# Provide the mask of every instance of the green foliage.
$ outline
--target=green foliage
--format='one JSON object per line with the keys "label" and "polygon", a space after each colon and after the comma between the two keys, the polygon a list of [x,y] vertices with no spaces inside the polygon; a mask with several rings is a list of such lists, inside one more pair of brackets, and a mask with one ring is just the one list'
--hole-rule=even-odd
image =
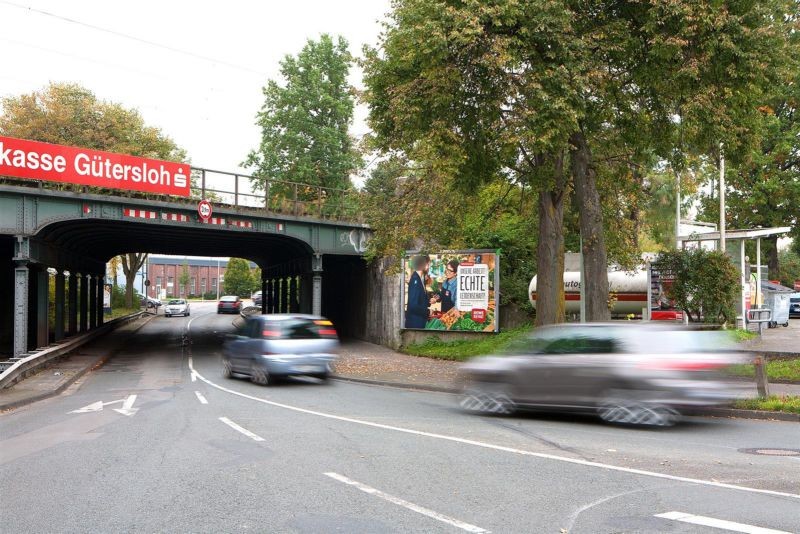
{"label": "green foliage", "polygon": [[[323,34],[318,41],[309,40],[296,57],[287,55],[280,64],[284,85],[271,79],[263,89],[265,100],[261,110],[257,115],[257,122],[263,132],[259,148],[249,153],[244,165],[253,168],[255,186],[263,190],[267,179],[345,189],[351,187],[349,176],[360,166],[360,157],[347,130],[353,118],[354,100],[354,89],[346,82],[352,60],[346,40],[341,37],[335,40],[331,36]],[[303,199],[317,199],[317,190],[300,190],[297,195]],[[291,192],[277,184],[270,194],[285,195]]]}
{"label": "green foliage", "polygon": [[[126,292],[124,284],[123,286],[113,286],[111,294],[111,305],[112,309],[119,308],[126,308]],[[138,302],[135,302],[134,305],[138,304]]]}
{"label": "green foliage", "polygon": [[[188,262],[185,261],[181,267],[181,271],[178,277],[178,282],[181,288],[188,293],[187,289],[190,281],[190,272]],[[177,293],[180,294],[180,292]]]}
{"label": "green foliage", "polygon": [[703,322],[713,324],[726,324],[735,322],[735,305],[740,294],[740,286],[739,273],[728,256],[719,252],[697,248],[695,249],[677,250],[662,252],[657,259],[660,269],[671,273],[675,280],[665,288],[667,297],[675,301],[675,306],[684,311],[693,322]]}
{"label": "green foliage", "polygon": [[[774,381],[775,380],[788,381],[800,383],[800,359],[795,358],[793,359],[770,359],[766,365],[766,369],[768,380]],[[729,367],[725,370],[730,374],[751,378],[755,376],[755,369],[753,364],[742,364]]]}
{"label": "green foliage", "polygon": [[138,111],[126,108],[119,104],[98,100],[91,91],[77,84],[61,83],[51,83],[45,88],[30,94],[2,98],[3,113],[0,117],[0,134],[20,138],[57,144],[63,144],[144,157],[183,162],[187,159],[185,151],[179,148],[171,138],[163,134],[160,129],[146,125]]}
{"label": "green foliage", "polygon": [[434,336],[428,337],[424,342],[403,347],[402,351],[409,354],[440,359],[462,361],[474,356],[497,353],[513,342],[529,334],[531,330],[531,326],[524,326],[504,332],[477,337],[469,340],[443,341]]}
{"label": "green foliage", "polygon": [[260,267],[257,267],[251,271],[252,284],[250,289],[251,293],[262,290],[261,281],[262,272]]}
{"label": "green foliage", "polygon": [[779,253],[780,271],[780,280],[783,285],[787,287],[793,288],[795,281],[800,280],[800,255],[790,249],[786,249]]}
{"label": "green foliage", "polygon": [[773,411],[800,414],[800,396],[786,395],[774,395],[764,399],[758,398],[737,400],[734,404],[734,408],[757,410]]}
{"label": "green foliage", "polygon": [[241,297],[249,297],[253,282],[248,260],[240,258],[230,258],[225,274],[224,286],[226,294],[233,295],[237,295]]}

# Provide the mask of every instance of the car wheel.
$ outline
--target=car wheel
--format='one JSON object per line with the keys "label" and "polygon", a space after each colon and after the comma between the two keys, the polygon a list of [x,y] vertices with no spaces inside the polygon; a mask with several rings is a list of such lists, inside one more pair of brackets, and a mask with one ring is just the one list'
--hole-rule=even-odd
{"label": "car wheel", "polygon": [[646,403],[636,399],[635,393],[627,391],[612,390],[604,394],[603,399],[597,407],[598,416],[605,422],[616,424],[645,426],[662,427],[672,426],[677,422],[679,415],[674,409],[658,404]]}
{"label": "car wheel", "polygon": [[231,363],[226,359],[223,359],[222,362],[222,376],[225,378],[232,378],[233,376],[233,372]]}
{"label": "car wheel", "polygon": [[264,386],[274,384],[274,380],[269,374],[266,370],[259,366],[253,365],[251,368],[250,377],[251,381],[256,384]]}
{"label": "car wheel", "polygon": [[469,412],[499,415],[509,415],[516,411],[516,403],[511,399],[506,387],[502,386],[480,387],[473,386],[465,389],[461,396],[460,403],[461,408]]}
{"label": "car wheel", "polygon": [[171,317],[171,315],[169,314],[165,314],[165,317]]}

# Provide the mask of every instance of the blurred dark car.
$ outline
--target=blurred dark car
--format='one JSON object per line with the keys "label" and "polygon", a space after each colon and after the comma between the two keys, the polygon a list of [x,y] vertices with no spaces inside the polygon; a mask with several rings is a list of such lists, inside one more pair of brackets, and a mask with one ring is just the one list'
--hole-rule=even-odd
{"label": "blurred dark car", "polygon": [[256,306],[261,306],[262,304],[262,292],[258,291],[254,293],[252,297],[253,303]]}
{"label": "blurred dark car", "polygon": [[229,335],[223,347],[223,374],[227,377],[238,375],[248,376],[256,384],[267,385],[290,376],[306,375],[327,381],[331,370],[331,364],[337,357],[339,342],[335,328],[329,320],[319,316],[296,314],[249,315],[241,320],[235,334]]}
{"label": "blurred dark car", "polygon": [[162,303],[160,300],[142,295],[139,295],[140,307],[155,308],[161,307]]}
{"label": "blurred dark car", "polygon": [[789,316],[794,318],[796,317],[800,317],[800,296],[796,297],[791,297],[790,299]]}
{"label": "blurred dark car", "polygon": [[219,299],[217,311],[218,314],[225,313],[233,313],[237,314],[240,312],[242,305],[241,299],[237,296],[223,296]]}
{"label": "blurred dark car", "polygon": [[477,358],[463,365],[459,373],[462,392],[461,406],[468,411],[502,414],[510,413],[519,408],[553,411],[569,411],[595,413],[606,422],[660,426],[675,424],[681,414],[697,408],[725,404],[752,388],[724,380],[719,371],[725,366],[750,360],[749,355],[738,351],[726,332],[679,330],[675,328],[625,324],[566,324],[536,329],[530,336],[517,342],[502,355]]}

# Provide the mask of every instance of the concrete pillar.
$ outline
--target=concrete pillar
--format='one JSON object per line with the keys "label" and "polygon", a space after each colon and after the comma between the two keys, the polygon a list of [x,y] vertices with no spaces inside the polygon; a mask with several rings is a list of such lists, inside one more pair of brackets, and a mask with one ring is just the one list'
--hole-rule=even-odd
{"label": "concrete pillar", "polygon": [[55,276],[55,314],[54,337],[54,341],[61,341],[65,336],[64,320],[65,310],[65,275],[60,269]]}
{"label": "concrete pillar", "polygon": [[263,286],[265,289],[262,295],[265,308],[265,313],[273,313],[272,304],[273,304],[272,291],[272,279],[266,279]]}
{"label": "concrete pillar", "polygon": [[67,331],[69,336],[75,335],[78,330],[78,280],[79,276],[75,273],[70,273],[68,288],[68,321]]}
{"label": "concrete pillar", "polygon": [[89,328],[93,329],[97,327],[97,287],[96,278],[91,275],[87,275],[86,280],[87,280],[89,295],[88,301],[89,307]]}
{"label": "concrete pillar", "polygon": [[299,301],[299,310],[301,313],[310,314],[312,310],[312,275],[307,273],[300,276]]}
{"label": "concrete pillar", "polygon": [[49,320],[48,315],[49,293],[49,274],[43,266],[37,266],[35,277],[35,281],[36,287],[35,291],[36,295],[35,336],[35,344],[36,348],[45,347],[49,344]]}
{"label": "concrete pillar", "polygon": [[28,314],[29,308],[28,304],[29,298],[30,278],[28,264],[26,261],[16,261],[14,271],[14,317],[13,352],[15,357],[19,357],[28,351]]}
{"label": "concrete pillar", "polygon": [[262,277],[261,282],[262,301],[261,304],[261,313],[263,314],[267,313],[268,308],[267,297],[267,291],[268,287],[266,279]]}
{"label": "concrete pillar", "polygon": [[104,290],[105,288],[103,275],[98,275],[96,283],[97,285],[97,291],[96,326],[102,326],[104,321]]}
{"label": "concrete pillar", "polygon": [[80,332],[83,333],[87,331],[89,322],[88,323],[89,296],[88,275],[81,274],[77,277],[80,279],[80,301],[79,305],[80,321]]}
{"label": "concrete pillar", "polygon": [[298,279],[297,275],[292,275],[289,279],[289,301],[288,312],[292,313],[296,313],[299,311],[298,306]]}

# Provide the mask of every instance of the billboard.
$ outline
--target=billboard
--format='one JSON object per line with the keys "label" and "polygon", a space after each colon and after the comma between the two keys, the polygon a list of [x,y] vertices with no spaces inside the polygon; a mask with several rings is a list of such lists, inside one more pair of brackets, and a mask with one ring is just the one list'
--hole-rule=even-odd
{"label": "billboard", "polygon": [[403,259],[404,277],[402,292],[403,312],[403,327],[407,329],[490,332],[499,332],[498,302],[499,278],[499,252],[492,250],[467,250],[463,251],[445,251],[434,254],[407,252]]}
{"label": "billboard", "polygon": [[5,176],[55,182],[68,183],[96,187],[138,191],[150,193],[189,197],[190,193],[190,166],[185,164],[53,144],[0,136],[0,176]]}

